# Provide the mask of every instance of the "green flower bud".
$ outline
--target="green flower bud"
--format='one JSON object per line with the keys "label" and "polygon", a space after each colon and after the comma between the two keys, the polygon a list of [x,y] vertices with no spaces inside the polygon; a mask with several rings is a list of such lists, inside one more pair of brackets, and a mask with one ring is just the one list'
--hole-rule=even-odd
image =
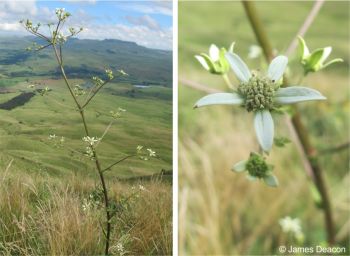
{"label": "green flower bud", "polygon": [[263,178],[267,176],[270,171],[270,168],[263,157],[256,153],[254,153],[252,152],[246,164],[246,168],[250,176],[256,177],[259,178]]}
{"label": "green flower bud", "polygon": [[298,53],[301,65],[303,66],[304,72],[306,74],[310,72],[315,72],[320,70],[334,63],[341,62],[343,62],[343,60],[339,58],[337,58],[332,60],[327,63],[325,63],[326,60],[329,56],[332,50],[332,47],[327,47],[321,48],[314,50],[311,54],[303,38],[299,36],[298,38],[299,40],[299,51]]}
{"label": "green flower bud", "polygon": [[[230,66],[225,57],[225,53],[228,51],[224,48],[219,49],[215,44],[212,44],[209,49],[209,55],[202,53],[199,55],[195,55],[195,57],[206,70],[213,74],[221,75],[226,74],[229,70]],[[235,43],[232,43],[229,48],[229,52],[233,52],[234,44]]]}

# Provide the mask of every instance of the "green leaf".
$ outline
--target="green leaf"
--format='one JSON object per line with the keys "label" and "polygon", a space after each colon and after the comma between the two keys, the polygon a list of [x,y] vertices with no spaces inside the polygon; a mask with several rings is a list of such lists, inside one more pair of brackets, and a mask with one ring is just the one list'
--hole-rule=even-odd
{"label": "green leaf", "polygon": [[209,68],[209,71],[213,73],[215,72],[215,65],[212,61],[210,57],[206,54],[205,53],[201,53],[200,56],[202,56],[207,64]]}
{"label": "green leaf", "polygon": [[264,182],[267,183],[265,184],[271,187],[278,187],[279,183],[277,177],[273,175],[268,175],[264,178]]}
{"label": "green leaf", "polygon": [[343,59],[339,58],[335,58],[337,59],[334,59],[325,64],[324,64],[322,68],[325,68],[330,65],[336,63],[343,62]]}
{"label": "green leaf", "polygon": [[235,42],[232,42],[229,48],[228,52],[233,53],[234,48],[235,44]]}
{"label": "green leaf", "polygon": [[275,137],[274,140],[274,144],[278,147],[283,147],[287,144],[291,142],[291,140],[285,137]]}
{"label": "green leaf", "polygon": [[300,61],[306,59],[310,53],[308,48],[304,40],[301,36],[298,36],[299,45],[298,46],[298,56],[300,60]]}
{"label": "green leaf", "polygon": [[326,48],[320,48],[322,49],[318,49],[311,53],[311,54],[306,60],[306,66],[307,70],[316,71],[317,71],[321,68],[322,64],[322,59],[324,55],[325,49]]}
{"label": "green leaf", "polygon": [[230,66],[228,62],[225,57],[226,52],[227,52],[225,48],[221,48],[220,50],[219,57],[219,61],[221,68],[222,73],[227,73],[229,70]]}

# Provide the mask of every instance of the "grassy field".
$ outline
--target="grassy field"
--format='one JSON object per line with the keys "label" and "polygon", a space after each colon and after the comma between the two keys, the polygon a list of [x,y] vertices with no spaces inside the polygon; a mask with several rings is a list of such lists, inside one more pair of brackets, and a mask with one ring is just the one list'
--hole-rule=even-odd
{"label": "grassy field", "polygon": [[[2,141],[1,145],[2,157],[15,158],[14,166],[16,169],[39,170],[55,175],[73,172],[81,172],[89,175],[93,163],[81,154],[85,149],[85,145],[82,139],[83,128],[80,122],[78,113],[74,110],[72,101],[62,81],[46,79],[33,82],[44,84],[53,90],[47,95],[43,96],[39,94],[31,99],[28,103],[21,107],[9,111],[1,110],[1,119],[3,124],[0,132]],[[171,98],[171,89],[163,87],[154,87],[143,89],[135,89],[129,84],[111,84],[95,98],[87,113],[87,119],[92,121],[91,132],[95,137],[101,137],[104,131],[111,121],[110,111],[115,111],[120,107],[127,110],[123,116],[115,122],[99,147],[104,162],[108,165],[128,154],[133,154],[138,144],[153,148],[160,157],[152,161],[145,162],[135,158],[121,164],[111,175],[115,177],[124,177],[150,174],[159,172],[163,169],[167,170],[171,169],[172,162],[171,153],[171,115],[172,111]],[[29,91],[27,83],[24,82],[10,88],[14,93],[0,95],[0,104],[19,93],[16,91],[24,90]],[[65,137],[65,144],[59,148],[55,147],[49,139],[50,133]],[[6,166],[6,161],[2,161],[2,167]],[[77,80],[73,82],[79,83],[83,81]]]}
{"label": "grassy field", "polygon": [[[300,246],[313,246],[325,244],[326,236],[324,231],[323,214],[316,206],[310,192],[310,182],[306,176],[300,156],[295,143],[288,144],[285,149],[274,148],[267,160],[275,166],[274,171],[280,182],[278,189],[270,188],[261,182],[254,183],[247,180],[245,176],[230,171],[233,164],[248,157],[250,152],[258,149],[253,127],[253,116],[245,113],[238,107],[220,106],[192,110],[194,103],[206,94],[187,87],[180,83],[179,88],[179,201],[179,250],[181,255],[265,255],[278,254],[279,245],[298,245],[296,241],[283,232],[278,222],[280,218],[287,216],[300,219],[305,241]],[[311,49],[333,45],[332,58],[341,57],[345,61],[321,72],[309,75],[301,84],[320,90],[329,99],[324,102],[313,102],[300,104],[301,113],[315,146],[319,151],[347,142],[349,138],[348,130],[349,102],[349,2],[326,2],[312,26],[305,36],[306,41]],[[240,2],[179,2],[179,78],[196,82],[222,91],[227,90],[223,78],[208,74],[195,59],[194,55],[203,52],[208,52],[209,44],[214,43],[220,46],[228,47],[232,41],[236,41],[235,50],[247,63],[250,68],[254,69],[267,67],[262,59],[247,59],[249,47],[257,42]],[[349,186],[350,178],[348,170],[349,150],[344,150],[333,154],[325,154],[320,158],[330,195],[336,224],[336,233],[337,245],[346,247],[349,253]],[[256,4],[273,46],[282,55],[296,34],[312,6],[312,2],[293,2],[260,2]],[[275,135],[292,137],[283,117],[275,117]],[[291,82],[296,84],[299,79],[301,70],[297,65],[296,60],[293,56],[290,60]],[[235,84],[237,83],[231,71],[230,77]]]}
{"label": "grassy field", "polygon": [[[52,67],[52,60],[49,66],[45,66],[46,57],[28,57],[26,65],[35,65],[34,76],[17,76],[10,71],[28,70],[22,62],[5,64],[0,68],[4,71],[0,84],[0,105],[7,102],[23,93],[36,92],[35,96],[23,105],[9,110],[0,109],[0,216],[0,255],[100,255],[104,248],[104,237],[101,226],[104,221],[104,210],[98,175],[94,166],[94,162],[84,155],[86,144],[82,139],[84,132],[80,118],[63,80],[47,75]],[[140,75],[140,70],[135,71],[134,77],[150,77],[151,81],[160,80],[146,88],[135,88],[131,81],[116,81],[105,86],[86,109],[85,116],[89,125],[91,136],[101,138],[108,127],[108,131],[97,147],[103,169],[125,156],[135,154],[138,145],[153,149],[158,156],[145,162],[137,157],[128,159],[105,173],[111,202],[118,210],[112,221],[111,255],[170,255],[172,250],[172,89],[163,78],[169,76],[171,61],[163,67],[168,70],[156,79],[158,73]],[[111,110],[116,112],[119,108],[125,109],[121,117],[112,123]],[[89,81],[84,72],[81,79],[71,79],[72,84],[84,84]],[[95,65],[111,62],[97,54],[93,59]],[[151,54],[158,54],[157,50],[145,50],[147,62],[152,60]],[[131,69],[138,65],[135,58],[126,64]],[[46,87],[50,88],[49,92],[43,96],[37,91]],[[165,58],[161,57],[162,61],[170,60],[168,51]],[[59,138],[54,141],[48,138],[54,134]],[[64,143],[60,144],[59,139],[64,136]],[[82,102],[87,95],[78,97]],[[6,58],[1,54],[0,63]],[[167,171],[165,175],[159,175],[163,171]],[[29,88],[34,83],[36,88]],[[150,66],[142,70],[146,72]],[[164,83],[168,86],[158,86]]]}

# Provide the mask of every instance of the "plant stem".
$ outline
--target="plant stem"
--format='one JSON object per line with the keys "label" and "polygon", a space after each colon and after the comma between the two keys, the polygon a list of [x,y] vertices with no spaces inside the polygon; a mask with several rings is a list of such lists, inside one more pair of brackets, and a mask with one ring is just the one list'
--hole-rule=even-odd
{"label": "plant stem", "polygon": [[[106,215],[106,221],[105,244],[105,255],[109,255],[109,247],[111,231],[111,225],[110,221],[111,219],[111,215],[109,207],[109,201],[108,192],[105,180],[101,166],[96,149],[92,145],[91,148],[93,155],[100,180],[104,197],[104,203]],[[56,58],[60,68],[61,74],[70,93],[78,109],[84,127],[85,135],[89,137],[89,131],[87,123],[85,117],[85,113],[83,108],[78,101],[71,87],[65,72],[63,65],[63,61],[62,57],[61,48],[60,49],[60,54],[55,44],[53,44],[53,48],[55,53]]]}
{"label": "plant stem", "polygon": [[[316,151],[311,144],[309,136],[307,130],[302,122],[300,113],[297,107],[294,107],[295,113],[292,119],[292,123],[297,135],[298,139],[300,142],[307,157],[308,164],[310,165],[313,176],[313,180],[321,196],[322,200],[322,208],[324,212],[324,216],[328,243],[332,246],[335,242],[334,224],[332,210],[330,201],[324,179],[323,175],[323,171],[318,161]],[[271,46],[266,33],[263,28],[263,24],[260,20],[255,8],[254,3],[250,1],[242,1],[244,7],[249,20],[254,31],[256,37],[264,52],[265,57],[267,61],[271,61],[273,54]],[[283,83],[287,84],[286,78]]]}
{"label": "plant stem", "polygon": [[234,89],[234,88],[227,74],[228,73],[226,73],[222,75],[225,82],[230,89]]}

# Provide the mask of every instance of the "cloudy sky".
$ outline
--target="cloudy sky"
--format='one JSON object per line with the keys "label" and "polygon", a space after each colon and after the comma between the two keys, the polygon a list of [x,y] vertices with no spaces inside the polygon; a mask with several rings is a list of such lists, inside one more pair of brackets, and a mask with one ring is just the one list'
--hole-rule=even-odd
{"label": "cloudy sky", "polygon": [[18,21],[27,18],[31,19],[34,23],[39,22],[43,23],[53,21],[55,8],[64,8],[72,14],[67,26],[71,26],[84,27],[84,31],[78,36],[79,38],[100,39],[110,38],[136,42],[141,45],[151,48],[164,49],[168,50],[172,48],[172,5],[171,1],[106,1],[93,0],[83,1],[72,0],[50,1],[42,1],[28,0],[24,1],[6,0],[0,0],[0,35],[28,35]]}

